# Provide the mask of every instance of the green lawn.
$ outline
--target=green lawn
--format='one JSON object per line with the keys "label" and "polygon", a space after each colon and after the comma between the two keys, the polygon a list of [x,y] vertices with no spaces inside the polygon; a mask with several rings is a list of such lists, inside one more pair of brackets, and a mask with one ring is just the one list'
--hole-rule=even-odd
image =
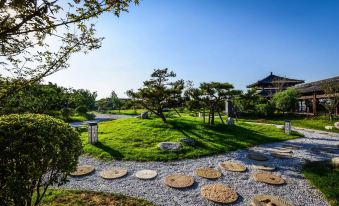
{"label": "green lawn", "polygon": [[155,206],[155,205],[145,200],[129,197],[123,195],[117,194],[112,194],[96,192],[68,190],[48,190],[42,201],[40,205],[47,206],[86,206],[101,205],[124,206]]}
{"label": "green lawn", "polygon": [[[242,148],[247,148],[259,144],[286,140],[298,137],[300,134],[287,135],[273,126],[256,125],[243,123],[239,123],[234,126],[230,126],[218,124],[213,127],[206,126],[202,123],[202,119],[186,115],[183,117],[174,117],[168,118],[168,124],[163,124],[159,118],[155,118],[143,120],[136,118],[128,118],[99,123],[99,142],[95,145],[91,145],[87,143],[87,131],[84,129],[81,135],[83,141],[85,154],[105,159],[132,160],[145,161],[156,160],[163,161],[188,158],[194,158],[207,155],[217,154]],[[196,140],[195,146],[191,146],[183,144],[183,148],[179,152],[171,151],[162,151],[157,148],[158,143],[166,141],[178,141],[182,138],[192,138]]]}
{"label": "green lawn", "polygon": [[116,114],[131,115],[140,115],[141,113],[147,111],[144,109],[129,109],[127,110],[112,110],[108,111],[108,113],[112,114]]}
{"label": "green lawn", "polygon": [[329,202],[332,206],[339,206],[339,169],[335,169],[329,162],[312,162],[305,164],[303,168],[303,173],[308,180],[323,193]]}
{"label": "green lawn", "polygon": [[284,120],[287,119],[291,120],[292,126],[293,126],[312,129],[335,132],[339,133],[339,129],[327,130],[325,128],[325,126],[334,126],[334,122],[339,120],[337,119],[332,122],[331,122],[327,119],[329,118],[324,116],[310,117],[301,116],[291,115],[286,116],[282,115],[273,115],[275,116],[261,118],[252,116],[246,117],[242,117],[238,120],[244,121],[248,121],[264,123],[279,124],[284,124]]}

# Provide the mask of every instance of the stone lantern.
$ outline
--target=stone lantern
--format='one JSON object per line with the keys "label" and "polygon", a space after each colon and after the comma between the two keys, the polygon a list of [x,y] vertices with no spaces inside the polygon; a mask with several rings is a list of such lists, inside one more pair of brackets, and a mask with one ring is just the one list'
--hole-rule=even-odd
{"label": "stone lantern", "polygon": [[96,144],[94,143],[98,142],[98,124],[95,122],[89,122],[88,125],[88,143],[91,144]]}
{"label": "stone lantern", "polygon": [[286,134],[290,134],[291,132],[291,124],[290,120],[285,120],[284,123],[284,129]]}

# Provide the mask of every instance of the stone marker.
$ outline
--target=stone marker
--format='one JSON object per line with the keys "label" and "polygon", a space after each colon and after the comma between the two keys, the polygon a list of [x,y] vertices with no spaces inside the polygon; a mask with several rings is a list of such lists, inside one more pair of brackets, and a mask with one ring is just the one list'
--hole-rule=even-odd
{"label": "stone marker", "polygon": [[292,206],[294,205],[281,198],[277,196],[267,195],[258,195],[253,198],[252,198],[251,202],[252,206]]}
{"label": "stone marker", "polygon": [[331,159],[331,163],[335,168],[339,169],[339,157],[335,157]]}
{"label": "stone marker", "polygon": [[157,176],[157,172],[154,170],[139,170],[141,171],[137,171],[135,174],[136,177],[140,179],[145,180],[153,179]]}
{"label": "stone marker", "polygon": [[335,128],[338,129],[339,129],[339,122],[335,122],[334,125]]}
{"label": "stone marker", "polygon": [[180,143],[176,142],[162,142],[158,144],[158,148],[162,150],[169,150],[176,151],[181,149],[181,147]]}
{"label": "stone marker", "polygon": [[93,166],[89,165],[81,165],[83,166],[78,166],[75,172],[70,173],[71,176],[85,176],[90,174],[95,171],[95,168]]}
{"label": "stone marker", "polygon": [[127,169],[125,168],[110,168],[112,169],[105,170],[100,172],[99,175],[104,179],[115,179],[120,178],[126,175],[127,173]]}
{"label": "stone marker", "polygon": [[274,126],[278,129],[282,129],[283,130],[284,129],[284,125],[276,125]]}
{"label": "stone marker", "polygon": [[253,177],[255,181],[264,183],[268,184],[277,185],[281,185],[285,183],[285,180],[278,176],[272,174],[266,173],[256,173],[252,175],[254,176]]}
{"label": "stone marker", "polygon": [[238,194],[231,188],[223,185],[224,184],[208,184],[210,185],[205,185],[201,187],[201,195],[208,200],[218,203],[226,204],[235,202],[238,198]]}
{"label": "stone marker", "polygon": [[275,152],[271,152],[271,155],[274,157],[281,159],[289,159],[293,157],[291,154],[285,153]]}
{"label": "stone marker", "polygon": [[165,185],[170,186],[168,187],[176,188],[178,189],[191,187],[194,183],[194,178],[191,176],[186,175],[182,174],[173,174],[165,177],[164,181]]}
{"label": "stone marker", "polygon": [[275,167],[270,165],[264,164],[254,164],[252,165],[253,169],[260,170],[269,171],[273,171],[277,168]]}
{"label": "stone marker", "polygon": [[267,161],[268,159],[266,156],[260,153],[254,152],[250,153],[247,155],[247,158],[254,160],[261,161]]}
{"label": "stone marker", "polygon": [[243,172],[247,170],[245,169],[247,169],[245,165],[238,163],[230,161],[226,161],[219,163],[219,167],[222,169],[235,172]]}
{"label": "stone marker", "polygon": [[221,172],[219,172],[219,171],[212,168],[204,167],[200,168],[195,169],[195,174],[198,176],[209,179],[216,179],[220,177],[221,176]]}
{"label": "stone marker", "polygon": [[232,117],[228,117],[226,124],[229,125],[234,125],[234,119]]}

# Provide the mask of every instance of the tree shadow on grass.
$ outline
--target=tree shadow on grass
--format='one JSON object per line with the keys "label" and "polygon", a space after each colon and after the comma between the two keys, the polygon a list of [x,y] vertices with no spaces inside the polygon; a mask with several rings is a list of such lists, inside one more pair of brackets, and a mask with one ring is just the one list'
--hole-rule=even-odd
{"label": "tree shadow on grass", "polygon": [[117,160],[122,160],[124,157],[124,155],[118,151],[113,149],[110,147],[100,142],[98,142],[94,144],[94,146],[108,153],[113,158]]}

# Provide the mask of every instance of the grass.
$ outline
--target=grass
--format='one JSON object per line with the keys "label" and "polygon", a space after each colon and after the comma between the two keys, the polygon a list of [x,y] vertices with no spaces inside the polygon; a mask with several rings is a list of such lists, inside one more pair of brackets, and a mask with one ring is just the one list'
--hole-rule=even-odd
{"label": "grass", "polygon": [[309,162],[304,165],[303,169],[303,173],[306,178],[316,187],[322,192],[332,206],[339,206],[339,169],[335,169],[329,162]]}
{"label": "grass", "polygon": [[127,110],[112,110],[108,111],[108,113],[113,114],[131,115],[137,115],[142,114],[140,113],[147,111],[144,109],[129,109]]}
{"label": "grass", "polygon": [[[159,118],[154,118],[142,120],[137,118],[128,118],[99,123],[99,143],[92,145],[87,143],[87,132],[84,128],[81,136],[84,146],[85,154],[104,159],[150,161],[154,160],[159,161],[164,161],[189,158],[196,158],[202,156],[211,155],[230,151],[242,148],[247,148],[255,145],[272,142],[292,139],[300,136],[297,132],[290,135],[283,134],[283,131],[278,129],[273,126],[257,125],[242,123],[231,126],[219,124],[213,127],[208,126],[203,124],[202,119],[186,115],[180,118],[175,116],[168,118],[168,124],[163,124]],[[194,146],[183,144],[183,148],[179,151],[165,151],[159,150],[157,146],[159,142],[172,141],[177,142],[182,138],[191,138],[197,140]]]}
{"label": "grass", "polygon": [[112,194],[97,192],[82,191],[70,190],[48,190],[42,201],[40,205],[47,206],[87,206],[100,205],[123,206],[153,206],[155,205],[145,200],[129,197],[123,195],[117,194]]}
{"label": "grass", "polygon": [[287,119],[291,120],[291,122],[292,126],[293,126],[312,129],[326,131],[336,132],[339,133],[339,129],[334,128],[333,130],[326,130],[324,126],[333,126],[335,121],[338,121],[338,119],[331,122],[327,119],[329,118],[324,116],[309,117],[294,115],[273,115],[275,116],[261,118],[253,116],[243,117],[240,118],[241,121],[248,121],[264,123],[277,124],[284,124],[284,120]]}

